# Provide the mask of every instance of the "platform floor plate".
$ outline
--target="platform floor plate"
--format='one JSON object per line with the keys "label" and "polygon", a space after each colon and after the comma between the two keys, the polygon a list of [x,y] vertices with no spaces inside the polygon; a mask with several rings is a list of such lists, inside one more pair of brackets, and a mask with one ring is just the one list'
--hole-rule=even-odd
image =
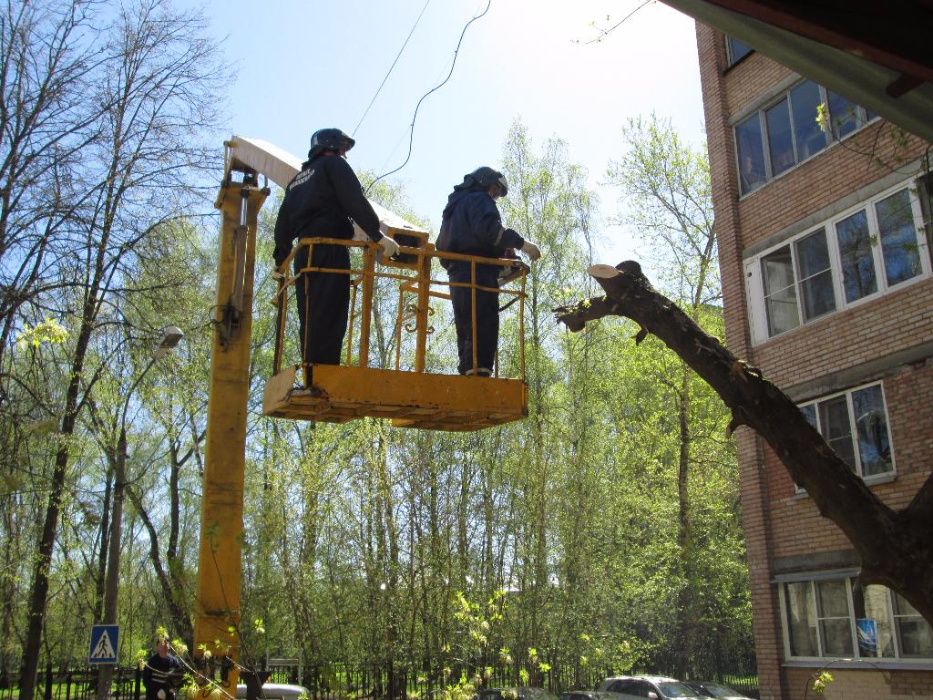
{"label": "platform floor plate", "polygon": [[470,431],[519,420],[527,416],[527,388],[522,380],[432,374],[380,369],[326,365],[316,365],[313,369],[314,385],[324,391],[327,396],[315,397],[294,391],[296,384],[296,368],[286,369],[268,380],[264,393],[264,415],[292,419],[341,423],[355,418],[372,417],[391,419],[394,426],[451,431]]}

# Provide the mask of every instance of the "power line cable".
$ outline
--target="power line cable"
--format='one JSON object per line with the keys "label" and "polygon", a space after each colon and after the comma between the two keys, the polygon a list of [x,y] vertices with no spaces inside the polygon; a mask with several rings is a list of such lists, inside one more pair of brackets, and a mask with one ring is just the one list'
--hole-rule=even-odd
{"label": "power line cable", "polygon": [[408,152],[404,161],[398,167],[379,176],[372,181],[366,189],[366,194],[378,181],[401,170],[409,161],[412,153],[414,129],[420,107],[423,102],[427,97],[447,83],[452,75],[456,65],[460,48],[466,32],[472,23],[483,17],[489,10],[491,6],[491,0],[488,0],[485,9],[479,14],[471,18],[464,26],[456,46],[452,63],[449,71],[446,77],[437,85],[432,88],[421,97],[418,102],[414,111],[412,121],[410,125],[410,132]]}
{"label": "power line cable", "polygon": [[585,42],[587,45],[601,42],[612,32],[637,13],[641,9],[654,2],[654,0],[646,0],[638,6],[615,24],[606,29],[600,30],[600,35],[594,39]]}
{"label": "power line cable", "polygon": [[420,21],[431,0],[426,0],[410,31],[383,79],[353,131],[350,136],[354,136],[368,114],[371,108],[392,72]]}

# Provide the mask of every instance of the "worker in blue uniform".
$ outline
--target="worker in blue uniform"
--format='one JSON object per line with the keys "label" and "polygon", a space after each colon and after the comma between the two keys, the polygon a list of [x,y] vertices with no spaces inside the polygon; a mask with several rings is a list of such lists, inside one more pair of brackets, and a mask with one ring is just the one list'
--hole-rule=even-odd
{"label": "worker in blue uniform", "polygon": [[[381,248],[386,257],[398,254],[399,247],[393,239],[382,234],[378,217],[363,193],[361,183],[344,157],[356,142],[338,128],[317,130],[312,136],[307,160],[300,171],[287,185],[274,230],[274,258],[277,269],[286,260],[296,238],[317,237],[353,239],[353,221]],[[346,246],[314,244],[309,264],[308,247],[304,246],[294,256],[294,270],[298,275],[295,285],[306,386],[311,389],[311,364],[339,364],[343,340],[347,329],[350,295],[350,275],[344,273],[298,272],[308,266],[344,270],[350,270],[349,250]]]}
{"label": "worker in blue uniform", "polygon": [[[484,165],[465,176],[463,182],[454,187],[442,215],[442,223],[436,244],[437,250],[484,257],[502,257],[510,249],[520,250],[533,261],[540,257],[539,248],[512,229],[504,227],[495,200],[507,195],[508,187],[504,174]],[[476,361],[473,356],[473,291],[470,286],[450,286],[458,344],[458,371],[462,375],[492,376],[497,348],[499,325],[498,291],[476,290]],[[441,259],[451,283],[471,283],[471,264],[467,261]],[[477,265],[475,285],[498,290],[501,267],[494,265]]]}

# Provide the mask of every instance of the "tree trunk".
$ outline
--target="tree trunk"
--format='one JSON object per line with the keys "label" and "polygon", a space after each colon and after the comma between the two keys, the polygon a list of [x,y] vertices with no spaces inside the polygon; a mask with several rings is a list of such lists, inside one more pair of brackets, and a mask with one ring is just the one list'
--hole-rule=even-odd
{"label": "tree trunk", "polygon": [[150,558],[168,610],[173,634],[183,639],[189,640],[193,639],[193,628],[188,613],[178,601],[181,595],[180,591],[176,594],[171,577],[162,565],[158,534],[136,491],[132,488],[126,488],[126,494],[133,504],[149,535],[150,541]]}
{"label": "tree trunk", "polygon": [[30,600],[20,688],[19,700],[32,700],[37,678],[40,646],[49,586],[49,570],[56,537],[61,500],[68,461],[67,448],[62,448],[58,451],[42,533],[37,548],[37,558]]}
{"label": "tree trunk", "polygon": [[761,372],[735,357],[715,338],[707,334],[671,301],[654,290],[636,262],[626,261],[617,266],[595,265],[588,269],[607,295],[557,309],[558,319],[572,331],[582,330],[587,322],[610,314],[629,317],[641,326],[636,342],[652,332],[708,382],[734,414],[730,430],[745,424],[766,440],[784,464],[794,481],[806,490],[822,516],[832,519],[854,546],[861,558],[860,578],[863,584],[882,584],[898,592],[912,604],[928,622],[933,623],[933,493],[933,477],[929,478],[908,506],[898,512],[888,507],[869,489],[831,449],[790,398],[762,376]]}
{"label": "tree trunk", "polygon": [[49,577],[69,459],[69,439],[74,433],[79,407],[78,397],[81,388],[83,368],[97,309],[96,298],[98,275],[92,288],[85,296],[80,333],[75,347],[61,428],[62,441],[56,456],[42,532],[38,543],[32,590],[30,598],[19,695],[19,700],[33,700],[37,676],[40,648],[48,598]]}
{"label": "tree trunk", "polygon": [[95,594],[93,615],[95,620],[100,620],[103,613],[106,571],[109,550],[110,524],[110,507],[113,485],[113,471],[112,467],[108,469],[103,502],[100,530],[100,549],[98,559],[98,567],[95,585]]}
{"label": "tree trunk", "polygon": [[677,485],[678,489],[678,545],[683,583],[678,596],[678,639],[675,645],[675,675],[679,678],[685,677],[688,663],[693,651],[691,628],[692,624],[693,580],[692,571],[693,543],[688,485],[691,435],[689,421],[690,404],[689,369],[680,363],[678,367],[681,374],[677,395],[679,440]]}
{"label": "tree trunk", "polygon": [[[104,606],[102,622],[106,624],[115,624],[117,620],[122,529],[122,515],[126,475],[127,445],[125,428],[121,428],[114,463],[114,478],[112,523],[109,541],[109,552],[107,556],[106,578],[104,594]],[[98,700],[106,700],[110,695],[114,666],[110,664],[103,664],[98,675],[97,694]]]}

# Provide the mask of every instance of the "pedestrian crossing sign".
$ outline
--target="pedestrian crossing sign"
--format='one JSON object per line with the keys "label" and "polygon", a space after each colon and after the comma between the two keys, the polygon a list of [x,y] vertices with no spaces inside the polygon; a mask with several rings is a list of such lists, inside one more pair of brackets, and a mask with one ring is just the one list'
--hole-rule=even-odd
{"label": "pedestrian crossing sign", "polygon": [[114,624],[107,625],[92,625],[89,652],[89,664],[115,664],[117,660],[117,653],[119,638],[119,626]]}

